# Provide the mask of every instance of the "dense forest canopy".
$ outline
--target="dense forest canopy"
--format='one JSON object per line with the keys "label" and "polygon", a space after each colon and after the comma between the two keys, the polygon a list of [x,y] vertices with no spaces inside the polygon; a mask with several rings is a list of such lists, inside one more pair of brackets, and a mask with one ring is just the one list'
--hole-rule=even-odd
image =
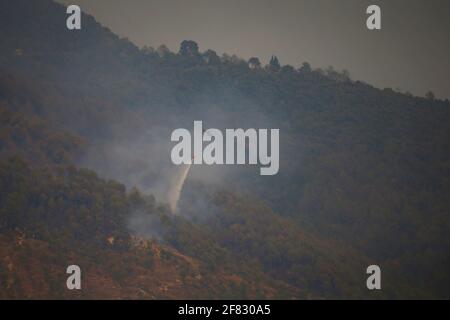
{"label": "dense forest canopy", "polygon": [[[450,104],[429,94],[424,98],[373,86],[353,79],[347,71],[315,69],[305,61],[299,69],[283,64],[274,55],[265,67],[256,56],[246,61],[234,55],[218,55],[212,50],[200,51],[197,43],[191,40],[182,41],[179,52],[171,52],[166,46],[138,48],[126,39],[119,38],[88,15],[83,15],[83,29],[74,33],[61,26],[66,8],[49,0],[28,1],[20,0],[0,2],[0,241],[6,253],[0,260],[0,277],[9,279],[1,284],[0,297],[23,297],[37,293],[21,285],[27,275],[17,267],[7,268],[28,261],[30,254],[37,269],[48,268],[51,276],[40,280],[51,288],[43,293],[46,297],[67,297],[63,290],[50,290],[64,275],[52,271],[69,259],[80,259],[93,272],[101,270],[109,280],[125,289],[107,294],[100,281],[92,281],[85,297],[175,298],[180,297],[216,298],[450,298],[450,236]],[[194,168],[183,192],[178,216],[172,216],[163,196],[167,181],[176,168],[169,163],[170,131],[179,127],[191,127],[194,120],[202,120],[210,128],[280,128],[280,173],[272,177],[255,175],[255,168]],[[365,268],[372,263],[383,267],[383,292],[369,292],[365,286]],[[138,283],[141,273],[153,279],[182,279],[165,291],[157,282]],[[8,249],[19,237],[28,240],[14,255]],[[135,246],[136,237],[150,239],[150,247]],[[168,264],[173,278],[161,274]],[[105,261],[97,265],[96,255],[104,255]]]}

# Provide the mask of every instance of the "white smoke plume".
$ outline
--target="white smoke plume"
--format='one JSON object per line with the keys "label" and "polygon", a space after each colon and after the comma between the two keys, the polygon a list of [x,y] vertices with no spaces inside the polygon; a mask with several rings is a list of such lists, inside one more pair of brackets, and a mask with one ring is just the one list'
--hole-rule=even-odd
{"label": "white smoke plume", "polygon": [[170,189],[168,195],[168,200],[170,208],[172,212],[172,213],[176,213],[178,208],[177,208],[180,197],[183,187],[185,181],[187,177],[191,167],[192,163],[181,165],[181,169],[179,173],[175,178],[172,185],[171,184]]}

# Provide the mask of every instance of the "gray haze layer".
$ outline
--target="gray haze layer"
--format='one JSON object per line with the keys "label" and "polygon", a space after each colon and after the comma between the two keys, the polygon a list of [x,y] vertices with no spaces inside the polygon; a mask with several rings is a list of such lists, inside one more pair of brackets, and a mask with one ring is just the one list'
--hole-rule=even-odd
{"label": "gray haze layer", "polygon": [[[317,67],[325,68],[332,64],[337,70],[348,69],[355,80],[362,80],[381,88],[389,87],[422,96],[430,89],[440,98],[450,98],[450,36],[450,0],[391,0],[387,1],[347,0],[283,0],[279,1],[255,0],[93,0],[59,0],[67,4],[79,4],[82,10],[95,16],[98,21],[119,35],[128,38],[139,46],[150,45],[156,47],[163,43],[176,52],[181,40],[190,39],[198,42],[202,50],[211,48],[220,53],[236,54],[243,58],[257,56],[266,63],[271,54],[277,55],[282,63],[297,66],[306,61]],[[382,9],[382,31],[370,31],[365,28],[366,9],[369,4],[379,4]]]}

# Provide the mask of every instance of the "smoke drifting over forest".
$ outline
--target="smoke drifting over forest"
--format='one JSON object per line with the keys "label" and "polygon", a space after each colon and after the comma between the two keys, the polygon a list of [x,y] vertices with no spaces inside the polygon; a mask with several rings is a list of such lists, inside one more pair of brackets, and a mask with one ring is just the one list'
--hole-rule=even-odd
{"label": "smoke drifting over forest", "polygon": [[[168,205],[175,212],[174,199],[182,195],[181,190],[177,190],[180,177],[185,170],[173,164],[170,157],[172,148],[177,144],[170,140],[172,131],[178,128],[185,128],[192,132],[194,120],[202,120],[205,131],[209,128],[216,128],[224,130],[228,128],[272,128],[280,125],[280,120],[276,114],[271,117],[260,111],[257,106],[243,98],[225,92],[225,96],[226,106],[216,104],[210,96],[198,96],[194,98],[189,110],[184,114],[175,114],[163,105],[158,106],[158,109],[141,115],[141,127],[133,122],[123,118],[119,124],[111,125],[107,135],[103,135],[100,141],[95,139],[89,145],[88,151],[79,159],[79,165],[85,167],[93,169],[105,178],[120,181],[126,184],[129,189],[135,187],[145,194],[154,196],[159,203]],[[258,174],[259,166],[246,164],[237,166],[221,165],[209,165],[203,164],[193,166],[190,170],[188,179],[197,182],[208,184],[217,188],[226,187],[239,188],[253,175]],[[154,116],[161,120],[155,124]],[[286,132],[283,137],[289,139]],[[280,140],[282,148],[284,140]],[[146,105],[141,106],[145,111]],[[199,193],[198,198],[204,197]]]}
{"label": "smoke drifting over forest", "polygon": [[[0,1],[0,271],[0,298],[22,298],[203,299],[419,299],[450,298],[450,216],[450,103],[432,95],[416,96],[391,88],[378,88],[337,67],[322,69],[305,57],[291,67],[275,52],[268,54],[256,52],[250,58],[218,53],[219,49],[186,37],[171,51],[167,46],[139,47],[98,23],[95,17],[82,13],[82,29],[73,32],[65,27],[66,7],[52,0]],[[209,165],[175,166],[171,159],[173,129],[193,130],[194,121],[202,121],[204,129],[279,128],[279,173],[262,177],[259,165]],[[68,292],[60,285],[68,262],[83,265],[87,290]],[[376,263],[383,272],[383,290],[367,290],[367,266]],[[436,41],[431,47],[417,41],[418,47],[446,53],[447,43]],[[404,59],[400,63],[421,77],[429,74]],[[449,60],[447,56],[438,62],[442,66]],[[133,9],[133,2],[122,2]]]}

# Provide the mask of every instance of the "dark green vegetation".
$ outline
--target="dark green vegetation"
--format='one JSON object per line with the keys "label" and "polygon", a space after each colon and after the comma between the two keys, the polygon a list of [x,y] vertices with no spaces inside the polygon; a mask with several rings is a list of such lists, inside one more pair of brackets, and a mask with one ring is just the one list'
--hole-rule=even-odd
{"label": "dark green vegetation", "polygon": [[[65,282],[64,274],[55,277],[68,260],[79,258],[93,270],[102,270],[116,286],[105,286],[105,282],[93,281],[85,296],[164,298],[190,297],[201,298],[253,297],[286,298],[450,298],[450,104],[446,101],[415,97],[388,89],[380,90],[361,82],[351,80],[346,72],[314,70],[306,63],[299,69],[281,65],[276,58],[265,68],[255,58],[248,63],[234,56],[218,56],[212,51],[200,52],[194,42],[184,41],[178,54],[164,47],[139,49],[125,39],[120,39],[87,16],[83,16],[83,29],[78,32],[66,31],[64,8],[48,0],[30,1],[0,1],[0,227],[2,247],[9,248],[18,234],[31,241],[26,253],[11,259],[10,251],[0,261],[0,297],[69,297],[61,287]],[[115,182],[100,179],[94,171],[78,168],[93,145],[99,154],[107,154],[105,146],[121,137],[129,144],[148,128],[163,126],[173,129],[203,118],[210,109],[225,116],[211,120],[233,127],[280,127],[280,173],[273,177],[259,177],[254,171],[228,177],[213,188],[206,182],[189,181],[180,206],[182,217],[173,218],[153,197]],[[168,250],[156,258],[135,248],[126,220],[135,212],[143,212],[158,221],[158,237]],[[40,295],[26,286],[27,274],[8,266],[21,264],[46,268],[48,276],[32,284],[53,287]],[[365,267],[376,263],[382,267],[382,292],[369,292],[365,287]],[[170,267],[164,275],[184,279],[168,293],[161,289],[161,283],[140,283],[139,276],[152,273],[164,280],[163,271]],[[107,176],[105,168],[117,160],[105,156],[101,167],[95,168],[107,178],[121,178],[124,174]],[[140,296],[126,289],[131,282],[149,295]],[[149,163],[148,180],[157,176],[158,167]],[[110,295],[98,293],[101,288],[108,288]],[[130,173],[139,172],[141,168],[132,166]],[[108,244],[108,237],[114,237],[114,245]],[[264,115],[260,123],[254,114]]]}

